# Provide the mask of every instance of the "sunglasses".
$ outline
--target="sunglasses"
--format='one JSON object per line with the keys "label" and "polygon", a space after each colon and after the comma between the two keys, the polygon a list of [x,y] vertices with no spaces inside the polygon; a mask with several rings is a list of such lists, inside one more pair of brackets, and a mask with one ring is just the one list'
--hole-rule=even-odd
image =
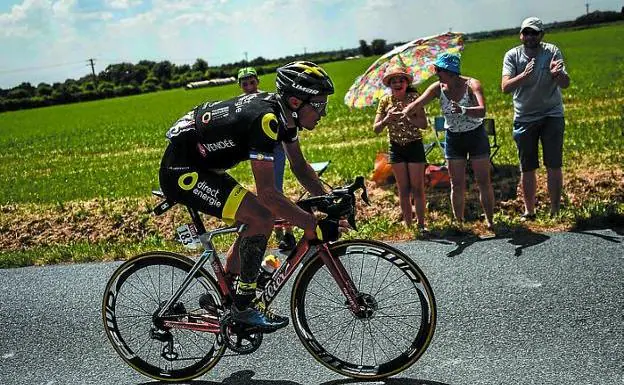
{"label": "sunglasses", "polygon": [[328,102],[308,102],[308,104],[312,106],[319,115],[322,115],[326,110]]}
{"label": "sunglasses", "polygon": [[531,29],[526,29],[522,31],[521,30],[521,34],[527,36],[537,36],[542,32]]}

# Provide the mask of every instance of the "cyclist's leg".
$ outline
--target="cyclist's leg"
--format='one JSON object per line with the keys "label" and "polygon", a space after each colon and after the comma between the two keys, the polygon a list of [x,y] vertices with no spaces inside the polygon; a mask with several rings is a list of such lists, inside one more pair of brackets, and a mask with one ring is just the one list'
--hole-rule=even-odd
{"label": "cyclist's leg", "polygon": [[274,223],[274,218],[271,212],[259,202],[255,195],[247,193],[236,210],[235,219],[239,222],[247,224],[245,230],[241,232],[237,240],[240,263],[240,274],[232,308],[232,316],[235,321],[257,327],[264,328],[268,331],[283,327],[288,324],[288,318],[280,316],[264,309],[259,309],[252,305],[256,294],[257,280],[261,264]]}
{"label": "cyclist's leg", "polygon": [[236,293],[235,302],[236,306],[240,309],[246,309],[255,297],[255,285],[261,264],[273,226],[274,220],[270,211],[260,203],[255,195],[251,194],[246,194],[237,208],[235,214],[236,221],[247,224],[245,229],[239,236],[235,243],[238,247],[233,249],[228,263],[234,260],[238,255],[240,275]]}

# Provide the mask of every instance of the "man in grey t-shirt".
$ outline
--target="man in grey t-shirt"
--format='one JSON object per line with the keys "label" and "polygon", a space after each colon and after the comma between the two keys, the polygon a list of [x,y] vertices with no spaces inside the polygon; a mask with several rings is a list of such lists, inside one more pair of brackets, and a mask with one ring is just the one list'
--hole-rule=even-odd
{"label": "man in grey t-shirt", "polygon": [[504,93],[513,93],[514,115],[513,136],[517,146],[521,167],[521,180],[525,209],[523,220],[535,219],[536,171],[539,167],[538,150],[538,143],[542,141],[543,162],[547,169],[548,187],[551,204],[551,217],[559,212],[563,180],[562,169],[563,134],[565,125],[561,89],[569,87],[570,79],[566,71],[561,52],[555,45],[542,42],[544,34],[542,21],[534,16],[523,20],[520,30],[521,45],[509,50],[504,56],[501,87]]}

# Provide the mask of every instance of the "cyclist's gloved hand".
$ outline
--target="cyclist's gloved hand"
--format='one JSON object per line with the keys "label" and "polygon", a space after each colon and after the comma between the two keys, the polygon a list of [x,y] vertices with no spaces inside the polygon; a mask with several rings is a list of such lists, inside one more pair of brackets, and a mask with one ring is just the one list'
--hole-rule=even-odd
{"label": "cyclist's gloved hand", "polygon": [[317,238],[319,241],[326,242],[336,241],[340,236],[340,225],[338,220],[325,218],[317,222],[316,233]]}

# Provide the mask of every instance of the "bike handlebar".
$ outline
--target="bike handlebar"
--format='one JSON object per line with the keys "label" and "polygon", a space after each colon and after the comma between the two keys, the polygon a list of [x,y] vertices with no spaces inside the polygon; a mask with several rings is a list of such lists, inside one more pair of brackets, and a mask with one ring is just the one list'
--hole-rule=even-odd
{"label": "bike handlebar", "polygon": [[357,230],[355,220],[355,204],[356,200],[355,193],[357,190],[362,189],[360,197],[368,206],[370,204],[363,176],[358,176],[352,184],[342,187],[332,189],[330,192],[324,195],[312,197],[298,201],[297,205],[304,210],[309,212],[318,211],[327,214],[328,218],[337,220],[346,217],[353,230]]}

